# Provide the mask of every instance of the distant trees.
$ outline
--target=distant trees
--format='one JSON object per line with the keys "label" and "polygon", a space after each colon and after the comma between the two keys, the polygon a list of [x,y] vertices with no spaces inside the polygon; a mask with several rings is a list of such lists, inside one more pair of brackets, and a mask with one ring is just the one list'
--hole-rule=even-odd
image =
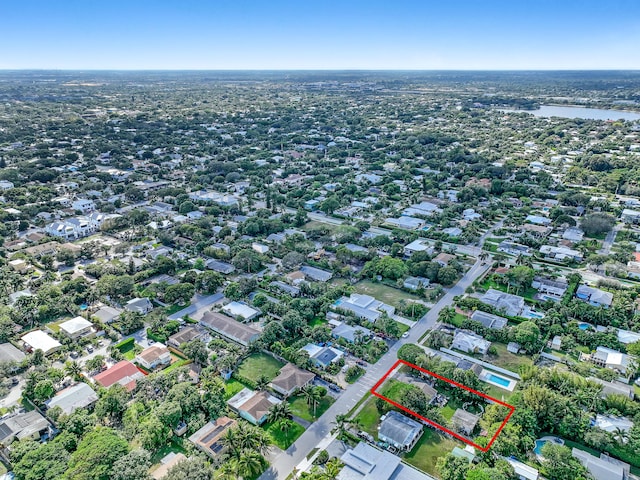
{"label": "distant trees", "polygon": [[596,235],[610,231],[616,223],[616,219],[612,216],[601,212],[598,212],[586,215],[582,219],[580,226],[584,233],[591,236]]}

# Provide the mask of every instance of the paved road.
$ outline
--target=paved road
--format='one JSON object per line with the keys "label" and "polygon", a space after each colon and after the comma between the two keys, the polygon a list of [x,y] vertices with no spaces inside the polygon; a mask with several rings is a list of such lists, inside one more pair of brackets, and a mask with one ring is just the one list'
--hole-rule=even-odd
{"label": "paved road", "polygon": [[368,367],[365,374],[354,384],[347,388],[344,392],[319,420],[312,424],[292,446],[273,460],[272,465],[260,478],[260,480],[284,480],[302,460],[328,436],[335,425],[336,415],[348,413],[373,385],[390,369],[397,359],[397,351],[404,343],[417,343],[424,333],[431,329],[436,324],[439,313],[443,308],[452,304],[455,296],[464,294],[465,290],[479,277],[490,268],[490,261],[486,265],[478,260],[456,285],[449,290],[433,307],[426,315],[419,320],[409,332],[409,336],[398,341],[391,348],[376,364]]}
{"label": "paved road", "polygon": [[617,225],[608,233],[603,242],[602,247],[597,253],[604,255],[608,255],[615,240],[617,234],[619,230],[623,228],[621,225]]}

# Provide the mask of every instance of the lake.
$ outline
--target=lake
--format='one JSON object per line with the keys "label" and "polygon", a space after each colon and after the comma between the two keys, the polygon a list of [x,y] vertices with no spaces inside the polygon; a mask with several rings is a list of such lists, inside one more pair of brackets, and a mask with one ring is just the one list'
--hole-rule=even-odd
{"label": "lake", "polygon": [[542,105],[538,110],[518,110],[506,109],[501,111],[508,112],[523,112],[531,114],[538,117],[550,117],[573,118],[600,120],[616,120],[623,119],[629,121],[640,120],[640,113],[625,111],[577,107]]}

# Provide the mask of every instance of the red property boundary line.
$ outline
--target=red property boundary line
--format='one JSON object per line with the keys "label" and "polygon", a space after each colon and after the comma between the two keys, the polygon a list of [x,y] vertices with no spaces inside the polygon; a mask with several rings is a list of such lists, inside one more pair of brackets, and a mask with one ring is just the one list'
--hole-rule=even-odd
{"label": "red property boundary line", "polygon": [[[452,380],[425,369],[406,361],[399,359],[379,381],[375,384],[371,390],[371,394],[391,404],[407,413],[419,418],[430,425],[447,433],[471,446],[484,452],[488,451],[514,412],[515,407],[497,399],[463,385]],[[461,388],[507,408],[509,412],[502,423],[488,443],[486,447],[482,447],[464,437],[431,420],[424,417],[413,411],[382,395],[376,391],[395,369],[402,364],[411,367],[457,387]]]}

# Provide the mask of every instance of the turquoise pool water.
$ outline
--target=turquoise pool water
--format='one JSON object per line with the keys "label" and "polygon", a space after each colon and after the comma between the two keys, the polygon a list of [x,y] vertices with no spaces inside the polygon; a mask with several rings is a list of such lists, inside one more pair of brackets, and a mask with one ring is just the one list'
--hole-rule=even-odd
{"label": "turquoise pool water", "polygon": [[488,374],[487,379],[493,382],[502,386],[507,387],[509,386],[511,382],[507,379],[493,374]]}
{"label": "turquoise pool water", "polygon": [[589,325],[585,323],[581,323],[580,325],[579,323],[579,329],[583,330],[587,330],[589,327]]}
{"label": "turquoise pool water", "polygon": [[534,453],[537,455],[542,455],[542,453],[541,451],[544,445],[547,441],[548,440],[536,440],[535,443]]}

